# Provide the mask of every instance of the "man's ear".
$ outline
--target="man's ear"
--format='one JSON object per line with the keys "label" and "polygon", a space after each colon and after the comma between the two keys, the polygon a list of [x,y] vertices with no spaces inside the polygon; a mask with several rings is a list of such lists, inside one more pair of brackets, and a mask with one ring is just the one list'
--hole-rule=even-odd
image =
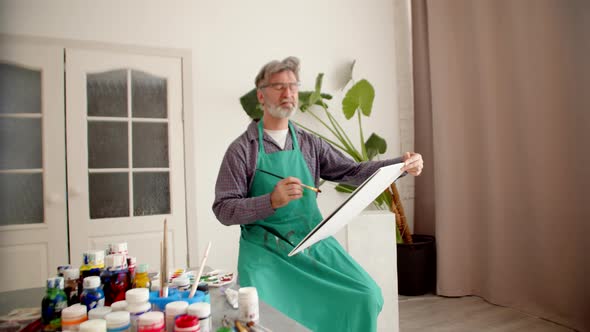
{"label": "man's ear", "polygon": [[264,96],[261,90],[262,89],[257,89],[256,91],[258,100],[261,105],[264,105]]}

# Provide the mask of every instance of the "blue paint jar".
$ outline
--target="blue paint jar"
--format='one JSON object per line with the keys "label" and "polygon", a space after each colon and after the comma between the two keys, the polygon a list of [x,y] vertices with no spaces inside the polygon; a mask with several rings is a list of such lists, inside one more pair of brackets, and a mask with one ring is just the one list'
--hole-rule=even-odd
{"label": "blue paint jar", "polygon": [[92,276],[84,278],[83,283],[83,291],[80,298],[80,303],[86,306],[88,311],[95,308],[99,307],[103,307],[105,300],[104,293],[100,287],[101,285],[101,281],[100,277],[96,276]]}

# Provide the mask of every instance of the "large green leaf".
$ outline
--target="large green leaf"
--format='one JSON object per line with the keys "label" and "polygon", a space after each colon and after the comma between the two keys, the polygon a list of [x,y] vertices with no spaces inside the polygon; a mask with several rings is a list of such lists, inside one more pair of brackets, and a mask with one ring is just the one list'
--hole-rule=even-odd
{"label": "large green leaf", "polygon": [[372,160],[376,155],[385,153],[387,148],[387,144],[385,140],[376,134],[374,132],[365,143],[366,150],[367,152],[367,156],[369,160]]}
{"label": "large green leaf", "polygon": [[262,118],[263,111],[259,104],[256,92],[256,87],[240,98],[240,103],[247,114],[251,119],[258,119]]}
{"label": "large green leaf", "polygon": [[346,94],[342,102],[343,112],[347,120],[351,118],[355,115],[357,109],[361,109],[362,113],[366,116],[370,116],[372,108],[373,101],[375,96],[375,92],[373,87],[367,80],[363,79],[358,82],[349,89]]}

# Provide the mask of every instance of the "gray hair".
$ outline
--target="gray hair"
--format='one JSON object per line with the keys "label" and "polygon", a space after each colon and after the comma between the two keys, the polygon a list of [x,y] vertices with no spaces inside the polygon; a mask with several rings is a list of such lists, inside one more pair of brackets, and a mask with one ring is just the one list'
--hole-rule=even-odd
{"label": "gray hair", "polygon": [[274,74],[279,73],[285,71],[292,71],[295,75],[298,82],[299,79],[300,60],[296,57],[291,56],[286,58],[281,61],[275,60],[269,62],[262,67],[256,77],[255,82],[256,87],[259,88],[263,85],[267,83],[268,78]]}

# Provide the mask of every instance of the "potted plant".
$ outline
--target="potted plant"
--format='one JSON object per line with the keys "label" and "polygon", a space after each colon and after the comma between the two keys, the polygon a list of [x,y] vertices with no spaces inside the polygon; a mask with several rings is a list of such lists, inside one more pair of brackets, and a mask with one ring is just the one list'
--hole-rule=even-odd
{"label": "potted plant", "polygon": [[[373,86],[365,78],[354,83],[352,76],[353,62],[350,68],[349,81],[344,85],[349,87],[342,101],[342,111],[346,120],[357,118],[360,137],[360,141],[357,148],[333,114],[329,111],[329,105],[332,95],[322,92],[323,73],[317,74],[314,91],[299,91],[299,105],[300,111],[308,115],[322,125],[334,137],[327,137],[298,122],[292,121],[298,126],[320,137],[350,156],[354,160],[359,162],[372,160],[386,152],[387,144],[385,140],[373,132],[365,141],[362,123],[362,119],[371,115],[375,92]],[[419,295],[433,290],[435,272],[435,266],[431,260],[435,258],[434,249],[434,238],[429,236],[412,235],[409,228],[399,192],[394,182],[372,203],[379,209],[388,209],[396,215],[396,240],[398,252],[398,290],[401,295]],[[263,112],[262,107],[259,103],[255,88],[239,98],[241,105],[251,119],[261,119]],[[338,192],[350,193],[355,190],[356,186],[345,184],[339,184],[335,187]]]}

